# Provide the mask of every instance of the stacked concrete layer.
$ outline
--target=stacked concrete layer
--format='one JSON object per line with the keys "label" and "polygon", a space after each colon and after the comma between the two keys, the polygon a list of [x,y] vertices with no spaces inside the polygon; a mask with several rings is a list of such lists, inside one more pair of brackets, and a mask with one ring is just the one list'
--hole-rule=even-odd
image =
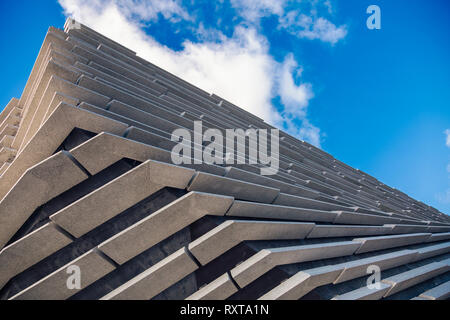
{"label": "stacked concrete layer", "polygon": [[[302,298],[375,299],[415,298],[440,299],[448,296],[450,236],[450,217],[349,166],[307,143],[280,131],[280,172],[271,176],[262,176],[258,165],[172,165],[170,153],[176,142],[171,141],[172,132],[181,127],[193,131],[195,121],[202,121],[204,129],[272,129],[264,121],[214,94],[207,93],[144,60],[128,49],[87,27],[68,19],[64,31],[54,28],[49,29],[21,98],[12,100],[0,115],[0,248],[0,297],[4,299],[298,299]],[[375,291],[364,286],[368,267],[376,265],[387,275]],[[75,265],[81,272],[81,287],[68,288],[68,278]],[[244,146],[245,153],[238,153],[237,157],[246,160],[253,146]]]}

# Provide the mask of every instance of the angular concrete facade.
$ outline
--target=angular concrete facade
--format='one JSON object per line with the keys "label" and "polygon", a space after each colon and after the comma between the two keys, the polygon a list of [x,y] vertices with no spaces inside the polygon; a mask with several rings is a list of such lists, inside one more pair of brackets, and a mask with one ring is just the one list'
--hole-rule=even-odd
{"label": "angular concrete facade", "polygon": [[[63,30],[50,27],[20,99],[12,99],[0,115],[0,299],[228,299],[232,300],[249,299],[408,299],[435,300],[448,298],[450,291],[450,217],[386,185],[362,171],[354,169],[307,143],[280,131],[279,170],[275,175],[262,176],[258,165],[248,164],[232,165],[172,164],[172,132],[181,127],[193,131],[195,121],[201,121],[206,129],[274,129],[262,120],[214,94],[207,93],[139,57],[136,53],[92,30],[69,19]],[[367,288],[368,269],[374,265],[381,271],[380,286],[374,289]],[[247,160],[247,153],[236,155]]]}

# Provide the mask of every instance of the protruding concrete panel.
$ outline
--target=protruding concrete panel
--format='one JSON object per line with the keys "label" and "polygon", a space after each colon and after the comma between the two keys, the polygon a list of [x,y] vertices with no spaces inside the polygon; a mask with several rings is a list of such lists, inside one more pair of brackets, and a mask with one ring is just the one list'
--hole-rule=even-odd
{"label": "protruding concrete panel", "polygon": [[194,261],[188,255],[185,248],[182,248],[156,264],[103,297],[101,300],[146,300],[150,299],[177,282],[189,274],[193,272],[198,268]]}
{"label": "protruding concrete panel", "polygon": [[[11,300],[65,300],[115,269],[113,265],[105,259],[94,250],[92,250],[67,264],[11,298]],[[68,287],[68,283],[72,283],[69,278],[79,271],[81,288],[79,289]]]}
{"label": "protruding concrete panel", "polygon": [[353,240],[353,241],[361,243],[361,247],[357,250],[355,254],[358,254],[373,251],[384,249],[397,247],[409,245],[426,242],[426,240],[432,235],[428,233],[417,233],[415,234],[397,235],[389,236],[385,236],[366,238],[358,238]]}
{"label": "protruding concrete panel", "polygon": [[416,258],[416,260],[421,260],[438,255],[444,254],[450,251],[450,242],[444,242],[446,243],[442,243],[434,245],[428,245],[419,249],[417,249],[418,254]]}
{"label": "protruding concrete panel", "polygon": [[241,288],[244,287],[275,267],[279,265],[289,264],[337,257],[351,255],[358,249],[360,244],[352,241],[345,241],[343,242],[338,242],[299,246],[268,249],[262,250],[231,270],[231,275]]}
{"label": "protruding concrete panel", "polygon": [[436,233],[449,233],[450,231],[450,227],[448,226],[429,226],[427,230],[427,232]]}
{"label": "protruding concrete panel", "polygon": [[428,240],[426,241],[429,242],[434,242],[439,241],[446,240],[450,239],[450,232],[446,232],[448,233],[442,233],[432,234]]}
{"label": "protruding concrete panel", "polygon": [[380,288],[373,288],[363,287],[335,297],[331,300],[378,300],[382,298],[386,292],[390,289],[391,285],[384,283],[380,283]]}
{"label": "protruding concrete panel", "polygon": [[10,163],[9,163],[5,162],[7,163],[3,163],[0,168],[0,175],[2,175],[10,165]]}
{"label": "protruding concrete panel", "polygon": [[185,299],[188,300],[218,300],[225,299],[230,296],[237,292],[238,290],[232,281],[228,273],[225,273],[214,281],[203,287],[199,290],[190,296]]}
{"label": "protruding concrete panel", "polygon": [[[20,151],[25,144],[26,144],[39,128],[44,117],[49,107],[54,108],[53,104],[58,102],[54,102],[55,91],[58,91],[60,85],[59,80],[64,81],[68,84],[72,84],[81,76],[80,72],[71,66],[60,63],[54,58],[50,57],[45,66],[44,65],[45,70],[40,80],[40,86],[35,94],[34,98],[31,104],[29,112],[25,115],[18,132],[15,144]],[[19,141],[23,141],[20,146],[16,145]],[[70,91],[65,93],[69,93],[73,94],[76,92],[68,90]],[[53,50],[49,55],[55,55]],[[98,98],[96,101],[100,101]],[[41,89],[45,91],[40,91]]]}
{"label": "protruding concrete panel", "polygon": [[2,123],[6,117],[10,114],[13,109],[18,108],[19,110],[19,99],[13,97],[3,109],[0,113],[0,123]]}
{"label": "protruding concrete panel", "polygon": [[93,175],[123,158],[127,158],[143,162],[147,160],[154,160],[164,162],[171,162],[170,157],[170,153],[162,149],[141,143],[117,136],[103,132],[71,150],[70,153]]}
{"label": "protruding concrete panel", "polygon": [[344,211],[338,211],[337,216],[333,223],[338,224],[353,224],[360,225],[358,224],[375,225],[381,225],[391,223],[396,223],[400,222],[400,219],[369,214],[356,213]]}
{"label": "protruding concrete panel", "polygon": [[382,282],[392,286],[384,296],[387,297],[422,282],[441,274],[447,272],[450,268],[448,265],[442,262],[435,262],[421,267],[410,270],[382,280]]}
{"label": "protruding concrete panel", "polygon": [[62,152],[60,152],[27,170],[25,173],[4,198],[0,203],[0,248],[4,246],[30,216],[37,207],[84,180],[88,177],[77,165]]}
{"label": "protruding concrete panel", "polygon": [[8,147],[1,147],[0,150],[0,162],[12,162],[16,155],[17,151]]}
{"label": "protruding concrete panel", "polygon": [[115,261],[121,264],[187,226],[206,215],[214,215],[223,216],[233,202],[233,198],[224,196],[194,192],[191,192],[157,211],[149,216],[119,233],[112,238],[101,244],[99,248]]}
{"label": "protruding concrete panel", "polygon": [[57,107],[62,103],[64,103],[70,105],[77,105],[79,102],[79,100],[75,98],[59,92],[55,92],[50,104],[48,106],[44,116],[40,124],[40,126],[44,123]]}
{"label": "protruding concrete panel", "polygon": [[422,298],[428,300],[445,300],[449,298],[450,296],[450,281],[448,281],[427,291],[419,295],[419,298]]}
{"label": "protruding concrete panel", "polygon": [[271,222],[267,221],[229,220],[220,225],[202,236],[189,245],[189,249],[203,266],[241,242],[247,240],[271,240],[294,239],[304,239],[315,225],[311,223]]}
{"label": "protruding concrete panel", "polygon": [[20,273],[48,256],[72,242],[70,239],[62,233],[51,223],[50,223],[43,226],[1,250],[0,255],[0,288],[4,286],[9,279]]}
{"label": "protruding concrete panel", "polygon": [[323,211],[311,209],[305,209],[275,205],[263,204],[241,201],[235,201],[226,216],[240,217],[259,218],[283,219],[287,220],[321,222],[333,222],[337,214],[335,212]]}
{"label": "protruding concrete panel", "polygon": [[367,269],[370,265],[374,265],[378,266],[381,270],[385,270],[409,263],[415,260],[417,255],[417,251],[413,250],[403,250],[399,251],[390,253],[357,260],[351,261],[346,263],[342,263],[344,268],[342,272],[339,276],[334,282],[336,284],[367,275]]}
{"label": "protruding concrete panel", "polygon": [[[261,299],[297,299],[319,286],[333,283],[336,284],[367,275],[367,267],[371,265],[378,265],[382,271],[388,269],[401,265],[406,264],[414,260],[417,252],[413,250],[402,250],[402,251],[376,256],[339,264],[316,268],[298,273],[281,284],[262,297]],[[381,298],[382,294],[377,291],[369,292],[364,290],[358,291],[349,293],[347,298],[351,297],[360,299],[364,298],[368,299]]]}
{"label": "protruding concrete panel", "polygon": [[269,177],[235,168],[236,167],[229,167],[227,172],[226,177],[229,178],[256,184],[270,186],[279,189],[281,192],[294,195],[305,196],[309,196],[314,195],[314,192],[309,189],[273,179]]}
{"label": "protruding concrete panel", "polygon": [[279,189],[272,188],[260,185],[244,182],[237,180],[199,172],[196,175],[190,184],[188,190],[191,191],[197,191],[231,196],[237,199],[253,201],[265,203],[271,203],[279,193]]}
{"label": "protruding concrete panel", "polygon": [[341,264],[334,266],[328,266],[320,267],[299,272],[282,283],[258,299],[259,300],[295,300],[299,299],[317,287],[325,284],[332,283],[341,272],[343,268]]}
{"label": "protruding concrete panel", "polygon": [[54,214],[50,218],[69,232],[76,237],[79,237],[110,219],[159,190],[167,186],[184,189],[194,174],[193,170],[153,161],[149,160],[92,192],[68,206]]}
{"label": "protruding concrete panel", "polygon": [[326,201],[313,200],[318,197],[319,197],[320,193],[316,191],[311,190],[311,195],[307,197],[300,197],[288,194],[281,193],[274,202],[274,204],[278,205],[295,207],[322,210],[330,210],[328,211],[337,210],[350,210],[350,208],[345,206],[339,205],[334,203],[324,202]]}
{"label": "protruding concrete panel", "polygon": [[0,132],[0,136],[8,135],[11,136],[15,136],[19,128],[18,127],[13,125],[7,124]]}
{"label": "protruding concrete panel", "polygon": [[376,235],[380,235],[389,234],[391,230],[391,227],[381,226],[352,226],[330,225],[316,225],[307,238],[318,238],[341,237],[353,236]]}
{"label": "protruding concrete panel", "polygon": [[384,225],[387,227],[391,227],[392,229],[391,233],[393,234],[397,234],[416,233],[421,233],[428,232],[428,226],[424,225],[413,225],[393,224],[388,224]]}
{"label": "protruding concrete panel", "polygon": [[123,133],[126,129],[127,125],[121,123],[69,105],[61,103],[33,137],[17,156],[13,162],[0,178],[0,198],[3,198],[10,189],[22,175],[26,170],[52,155],[75,127],[92,132],[97,132],[106,131],[115,134]]}
{"label": "protruding concrete panel", "polygon": [[138,120],[143,123],[150,126],[169,133],[173,132],[175,130],[180,128],[180,124],[177,124],[160,117],[155,116],[150,113],[140,110],[131,106],[115,100],[110,103],[109,111],[125,116],[131,119]]}
{"label": "protruding concrete panel", "polygon": [[122,53],[127,55],[131,55],[131,56],[136,54],[135,52],[125,47],[110,39],[109,39],[98,33],[92,29],[84,25],[78,23],[74,23],[77,22],[71,18],[68,18],[65,23],[64,27],[64,31],[67,32],[75,28],[76,31],[80,27],[82,31],[88,33],[86,34],[92,35],[101,39],[101,41],[107,45],[112,46],[117,50]]}
{"label": "protruding concrete panel", "polygon": [[0,140],[0,147],[10,147],[12,143],[12,142],[14,139],[14,137],[9,135],[7,135],[3,136]]}

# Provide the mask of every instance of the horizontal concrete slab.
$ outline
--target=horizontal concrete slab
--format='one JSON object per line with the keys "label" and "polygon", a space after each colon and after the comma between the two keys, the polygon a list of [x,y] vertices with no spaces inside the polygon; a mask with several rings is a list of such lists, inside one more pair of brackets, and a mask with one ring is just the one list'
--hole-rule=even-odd
{"label": "horizontal concrete slab", "polygon": [[440,262],[435,262],[395,275],[390,277],[382,280],[382,282],[392,286],[387,293],[385,293],[384,297],[387,297],[406,289],[417,284],[432,278],[436,276],[444,273],[450,270],[450,266],[444,263]]}
{"label": "horizontal concrete slab", "polygon": [[3,199],[0,203],[0,248],[4,246],[7,242],[19,229],[33,213],[36,208],[46,202],[75,185],[88,178],[84,171],[77,166],[67,155],[62,152],[58,153],[28,169],[20,179]]}
{"label": "horizontal concrete slab", "polygon": [[349,280],[368,275],[368,267],[375,265],[383,271],[389,269],[415,261],[417,255],[417,251],[413,250],[403,250],[390,253],[352,261],[348,262],[342,264],[343,268],[342,273],[338,276],[334,282],[334,284],[341,283]]}
{"label": "horizontal concrete slab", "polygon": [[314,226],[312,223],[297,223],[272,221],[274,222],[264,221],[234,220],[230,220],[225,222],[213,229],[194,241],[189,245],[189,249],[192,253],[203,266],[241,242],[247,240],[272,240],[295,239],[304,239]]}
{"label": "horizontal concrete slab", "polygon": [[444,254],[450,251],[450,242],[444,242],[446,243],[441,243],[433,245],[428,245],[424,247],[417,249],[418,254],[416,258],[416,260],[421,260],[429,258],[435,256],[439,255]]}
{"label": "horizontal concrete slab", "polygon": [[365,238],[358,238],[352,240],[361,244],[360,248],[354,254],[358,254],[384,249],[397,247],[409,245],[426,242],[426,240],[432,235],[428,233],[417,233],[415,234],[398,235],[388,236],[384,236]]}
{"label": "horizontal concrete slab", "polygon": [[299,272],[282,283],[259,298],[258,300],[297,300],[317,287],[325,284],[332,283],[342,271],[342,265],[338,265],[336,266],[328,266],[320,267]]}
{"label": "horizontal concrete slab", "polygon": [[381,299],[384,295],[390,288],[391,286],[388,284],[383,283],[379,283],[379,288],[375,288],[363,287],[335,297],[331,300],[377,300]]}
{"label": "horizontal concrete slab", "polygon": [[231,196],[237,199],[267,203],[271,203],[279,193],[279,189],[273,188],[232,179],[199,172],[196,175],[188,188],[189,191],[197,191]]}
{"label": "horizontal concrete slab", "polygon": [[268,186],[279,189],[283,193],[295,195],[300,196],[310,196],[312,191],[303,187],[297,186],[265,176],[258,174],[245,171],[234,167],[230,167],[225,177],[229,178],[244,181],[261,185]]}
{"label": "horizontal concrete slab", "polygon": [[194,174],[194,170],[179,167],[159,162],[149,160],[122,175],[52,215],[50,219],[55,222],[76,237],[79,237],[110,219],[159,190],[167,186],[184,189]]}
{"label": "horizontal concrete slab", "polygon": [[450,231],[450,227],[448,226],[429,226],[427,230],[427,232],[438,233],[449,233]]}
{"label": "horizontal concrete slab", "polygon": [[115,134],[120,134],[124,132],[127,126],[121,123],[69,105],[61,103],[55,110],[29,142],[25,146],[8,169],[3,174],[0,178],[0,199],[4,197],[23,174],[26,170],[51,156],[67,137],[74,128],[95,132],[105,131]]}
{"label": "horizontal concrete slab", "polygon": [[444,283],[431,289],[419,295],[419,297],[424,299],[431,300],[445,300],[449,298],[450,296],[450,281],[448,281]]}
{"label": "horizontal concrete slab", "polygon": [[389,234],[391,231],[391,227],[385,226],[360,226],[326,225],[316,225],[307,238],[317,238],[340,237],[354,236],[373,235],[380,235]]}
{"label": "horizontal concrete slab", "polygon": [[264,218],[266,218],[314,222],[332,222],[336,216],[336,212],[323,211],[311,209],[306,209],[276,205],[263,204],[241,201],[235,201],[230,209],[227,213],[227,216],[234,217]]}
{"label": "horizontal concrete slab", "polygon": [[359,244],[351,241],[338,242],[298,246],[267,249],[262,250],[237,266],[231,270],[231,275],[241,288],[252,282],[276,266],[281,265],[332,258],[351,255],[359,248]]}
{"label": "horizontal concrete slab", "polygon": [[96,174],[105,168],[124,158],[132,159],[142,162],[149,160],[153,160],[170,163],[170,153],[162,149],[114,135],[103,132],[73,149],[69,151],[81,165],[89,171],[92,175]]}
{"label": "horizontal concrete slab", "polygon": [[159,262],[140,274],[119,287],[115,289],[108,294],[101,298],[101,300],[148,300],[155,296],[180,280],[189,274],[193,272],[198,268],[194,261],[188,255],[185,248],[182,248]]}
{"label": "horizontal concrete slab", "polygon": [[195,192],[190,192],[147,217],[117,234],[112,238],[99,245],[99,248],[120,265],[142,252],[206,215],[214,215],[223,216],[233,202],[233,198],[224,196]]}
{"label": "horizontal concrete slab", "polygon": [[338,224],[354,224],[358,225],[362,224],[369,225],[382,225],[390,223],[396,223],[400,222],[400,219],[388,217],[385,217],[377,215],[357,213],[344,211],[338,211],[336,218],[333,223]]}
{"label": "horizontal concrete slab", "polygon": [[295,207],[312,209],[333,211],[334,210],[350,210],[350,208],[345,206],[340,205],[323,201],[315,200],[320,194],[319,192],[311,190],[311,195],[300,197],[288,194],[281,193],[274,202],[274,204],[278,205]]}
{"label": "horizontal concrete slab", "polygon": [[450,232],[446,232],[448,233],[440,233],[432,234],[428,240],[427,241],[427,242],[431,242],[447,240],[450,239]]}
{"label": "horizontal concrete slab", "polygon": [[[67,264],[56,271],[45,277],[31,286],[15,295],[9,300],[65,300],[115,269],[113,265],[105,259],[94,250],[92,250]],[[72,277],[80,276],[80,289],[72,287],[75,282]],[[72,286],[70,288],[68,284]]]}
{"label": "horizontal concrete slab", "polygon": [[68,237],[57,229],[53,223],[48,223],[17,241],[4,248],[0,253],[0,289],[4,286],[9,279],[22,272],[33,265],[55,252],[72,242]]}
{"label": "horizontal concrete slab", "polygon": [[387,224],[384,226],[392,228],[391,233],[394,234],[419,233],[423,233],[428,232],[429,227],[425,225],[413,225],[393,224]]}
{"label": "horizontal concrete slab", "polygon": [[219,300],[224,299],[232,295],[238,291],[237,287],[233,283],[228,273],[226,273],[207,285],[203,287],[199,290],[193,294],[186,298],[186,300]]}

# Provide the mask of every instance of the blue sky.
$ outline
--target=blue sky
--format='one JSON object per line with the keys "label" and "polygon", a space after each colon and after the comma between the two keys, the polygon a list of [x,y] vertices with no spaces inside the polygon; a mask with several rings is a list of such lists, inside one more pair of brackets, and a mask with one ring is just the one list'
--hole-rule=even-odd
{"label": "blue sky", "polygon": [[[446,146],[446,132],[450,125],[450,3],[445,0],[305,0],[301,1],[279,0],[247,0],[199,1],[155,0],[151,1],[129,0],[57,0],[0,2],[0,30],[2,45],[0,64],[3,76],[0,81],[0,110],[14,96],[19,98],[49,25],[62,28],[66,17],[70,15],[138,52],[141,56],[210,92],[216,93],[300,138],[315,144],[339,159],[374,176],[385,183],[437,208],[445,213],[450,213],[450,138]],[[381,8],[381,30],[369,30],[366,26],[366,8],[373,3]]]}

